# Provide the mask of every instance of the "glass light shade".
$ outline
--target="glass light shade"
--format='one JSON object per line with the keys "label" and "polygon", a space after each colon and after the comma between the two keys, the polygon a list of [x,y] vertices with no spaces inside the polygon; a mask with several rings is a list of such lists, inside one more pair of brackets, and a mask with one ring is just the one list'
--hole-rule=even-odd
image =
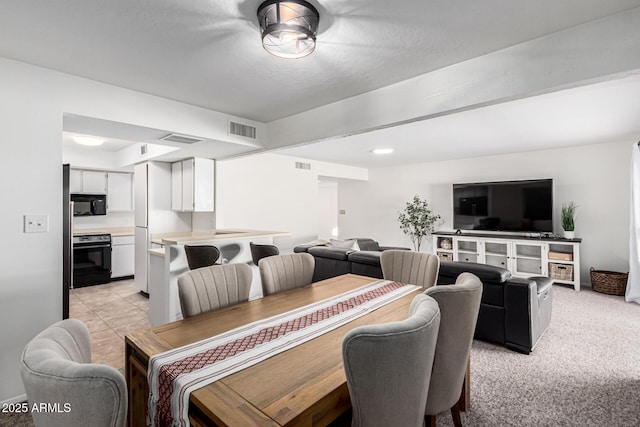
{"label": "glass light shade", "polygon": [[74,141],[79,144],[89,146],[98,146],[103,144],[104,140],[99,138],[87,136],[75,136],[77,137],[73,137]]}
{"label": "glass light shade", "polygon": [[377,148],[379,149],[374,149],[373,148],[372,153],[380,155],[389,154],[393,153],[394,151],[394,149],[390,148]]}
{"label": "glass light shade", "polygon": [[269,0],[261,4],[257,13],[262,35],[262,43],[265,50],[275,56],[283,58],[300,58],[308,55],[314,51],[316,43],[316,35],[320,16],[314,6],[304,0],[293,0],[287,1]]}

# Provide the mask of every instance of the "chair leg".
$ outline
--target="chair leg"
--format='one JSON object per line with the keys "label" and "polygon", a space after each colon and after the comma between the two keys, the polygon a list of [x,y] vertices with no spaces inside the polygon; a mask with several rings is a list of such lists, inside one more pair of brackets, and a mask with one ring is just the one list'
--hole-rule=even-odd
{"label": "chair leg", "polygon": [[456,402],[452,408],[451,409],[451,413],[453,420],[454,426],[457,427],[462,427],[462,425],[460,415],[460,402]]}
{"label": "chair leg", "polygon": [[427,427],[436,427],[436,415],[425,415],[425,421],[424,426]]}

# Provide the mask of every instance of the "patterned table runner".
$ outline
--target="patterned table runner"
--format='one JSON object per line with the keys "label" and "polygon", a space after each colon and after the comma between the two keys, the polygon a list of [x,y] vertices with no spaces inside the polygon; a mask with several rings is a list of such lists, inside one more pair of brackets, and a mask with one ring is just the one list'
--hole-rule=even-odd
{"label": "patterned table runner", "polygon": [[147,425],[189,427],[188,412],[189,395],[193,391],[310,340],[358,318],[414,291],[418,286],[383,280],[379,280],[340,295],[245,325],[207,339],[153,356],[149,359],[148,380],[150,390]]}

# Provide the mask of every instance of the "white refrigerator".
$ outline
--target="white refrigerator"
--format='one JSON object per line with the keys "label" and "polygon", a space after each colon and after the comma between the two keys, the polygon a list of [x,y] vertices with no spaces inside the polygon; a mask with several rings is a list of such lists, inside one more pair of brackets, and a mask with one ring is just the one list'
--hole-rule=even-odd
{"label": "white refrigerator", "polygon": [[134,278],[137,289],[148,294],[149,290],[148,282],[149,278],[149,258],[148,249],[152,247],[151,238],[153,233],[184,232],[191,231],[191,213],[171,211],[171,163],[163,162],[145,162],[134,166],[135,214],[135,267]]}

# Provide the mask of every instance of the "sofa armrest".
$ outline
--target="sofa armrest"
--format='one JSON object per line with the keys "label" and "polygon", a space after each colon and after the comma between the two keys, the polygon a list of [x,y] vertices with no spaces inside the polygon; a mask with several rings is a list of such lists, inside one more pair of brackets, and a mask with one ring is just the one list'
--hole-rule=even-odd
{"label": "sofa armrest", "polygon": [[392,250],[411,250],[410,248],[404,247],[386,246],[379,246],[379,251]]}
{"label": "sofa armrest", "polygon": [[526,354],[531,352],[535,344],[533,340],[536,335],[535,329],[539,323],[538,318],[539,315],[537,307],[537,286],[535,281],[526,279],[513,278],[504,282],[505,332],[505,344],[509,347]]}

